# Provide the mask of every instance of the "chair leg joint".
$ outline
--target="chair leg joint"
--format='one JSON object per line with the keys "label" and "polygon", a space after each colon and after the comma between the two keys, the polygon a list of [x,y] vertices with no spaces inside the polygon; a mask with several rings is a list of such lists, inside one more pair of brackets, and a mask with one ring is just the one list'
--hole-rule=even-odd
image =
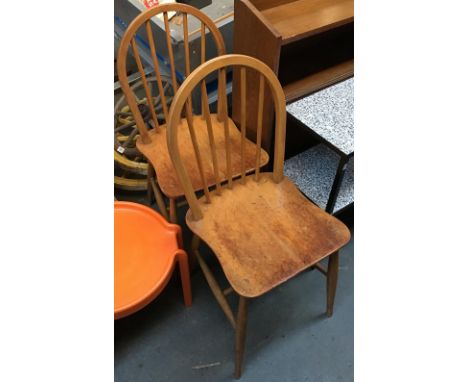
{"label": "chair leg joint", "polygon": [[224,294],[222,290],[217,282],[208,266],[202,257],[198,249],[193,249],[199,263],[201,269],[207,281],[209,286],[222,309],[231,324],[234,329],[236,329],[236,321],[234,315]]}

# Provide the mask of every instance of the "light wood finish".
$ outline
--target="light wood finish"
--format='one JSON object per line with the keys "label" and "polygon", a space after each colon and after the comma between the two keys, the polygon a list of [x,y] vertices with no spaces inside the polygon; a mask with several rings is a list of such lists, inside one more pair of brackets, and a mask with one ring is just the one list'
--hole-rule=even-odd
{"label": "light wood finish", "polygon": [[[291,102],[352,76],[354,72],[353,49],[354,19],[353,0],[237,0],[234,4],[235,15],[234,22],[234,53],[250,55],[266,63],[277,75],[284,89],[287,102]],[[272,158],[274,144],[273,101],[267,92],[264,99],[264,115],[262,137],[262,146]],[[241,116],[240,95],[240,81],[239,73],[234,72],[233,83],[233,120],[239,124]],[[258,107],[258,84],[247,73],[247,102]],[[247,135],[252,139],[253,131],[257,132],[254,116],[247,114]]]}
{"label": "light wood finish", "polygon": [[327,316],[332,316],[337,284],[339,263],[339,254],[340,253],[336,252],[330,256],[328,260],[327,277]]}
{"label": "light wood finish", "polygon": [[260,159],[260,154],[261,144],[263,116],[264,94],[264,78],[262,75],[259,82],[258,99],[258,104],[259,106],[257,116],[257,131],[256,146],[257,144],[256,152],[257,156],[256,157],[256,164],[255,177],[257,181],[260,169],[259,163]]}
{"label": "light wood finish", "polygon": [[202,22],[201,25],[201,33],[200,42],[201,46],[200,53],[200,64],[203,64],[206,60],[206,33],[205,26]]}
{"label": "light wood finish", "polygon": [[286,177],[279,183],[274,182],[272,173],[261,173],[259,182],[255,181],[255,175],[248,176],[244,186],[240,181],[236,181],[232,190],[223,190],[222,195],[213,197],[211,204],[203,203],[203,197],[200,204],[203,218],[196,221],[192,209],[187,212],[186,221],[189,228],[206,243],[216,255],[230,284],[238,295],[254,298],[261,295],[332,254],[348,242],[350,235],[345,225],[306,199],[293,183]]}
{"label": "light wood finish", "polygon": [[[202,12],[195,8],[184,4],[164,4],[149,9],[143,12],[132,21],[125,32],[120,45],[117,58],[117,69],[120,83],[130,110],[135,120],[138,131],[140,136],[137,142],[137,148],[145,147],[140,151],[145,155],[156,171],[154,181],[148,178],[148,184],[152,187],[148,187],[149,198],[154,191],[161,212],[166,218],[167,214],[160,204],[164,202],[159,188],[164,182],[172,184],[175,178],[174,171],[170,163],[166,145],[165,123],[160,126],[154,108],[153,99],[139,54],[135,38],[137,31],[144,27],[148,41],[152,63],[154,67],[164,118],[168,120],[169,111],[161,76],[157,54],[157,49],[154,39],[150,19],[162,13],[166,32],[166,42],[174,95],[178,89],[174,61],[174,57],[168,17],[168,12],[182,13],[184,34],[184,47],[186,70],[186,75],[190,75],[190,67],[188,43],[188,27],[187,16],[191,15],[199,20],[205,35],[205,31],[207,27],[211,37],[214,40],[218,55],[225,54],[225,45],[221,34],[212,20]],[[142,77],[142,81],[151,115],[154,129],[148,129],[138,108],[139,101],[129,85],[127,74],[127,58],[130,45],[135,57],[139,71]],[[185,123],[189,125],[192,135],[196,134],[192,119],[192,107],[190,99],[186,106],[186,114],[188,121],[184,119]],[[205,195],[209,198],[208,191],[209,183],[203,179],[199,187],[205,190]],[[183,195],[180,186],[179,191],[166,194],[169,198],[173,199]],[[196,135],[193,139],[196,152],[201,150],[196,147]],[[197,155],[199,165],[203,166],[200,160],[201,151]],[[163,146],[162,160],[158,151]],[[204,172],[198,175],[203,178]],[[171,189],[170,184],[166,189]],[[159,169],[162,163],[163,169]],[[192,148],[187,147],[192,152]]]}
{"label": "light wood finish", "polygon": [[155,172],[153,167],[150,163],[148,164],[147,179],[148,188],[147,186],[148,200],[151,205],[153,195],[154,196],[160,213],[165,219],[169,221],[169,217],[167,213],[166,207],[163,196],[157,184],[155,176]]}
{"label": "light wood finish", "polygon": [[[203,119],[207,126],[207,131],[209,139],[211,156],[213,167],[213,174],[215,178],[216,187],[216,191],[219,195],[221,186],[220,182],[221,178],[219,173],[218,158],[216,147],[216,144],[213,131],[212,120],[210,116],[206,85],[205,81],[202,81],[202,95]],[[242,157],[241,160],[241,168],[243,171],[242,164]]]}
{"label": "light wood finish", "polygon": [[[141,76],[144,89],[146,97],[150,111],[153,123],[157,132],[159,129],[159,123],[158,123],[154,106],[153,99],[146,77],[145,71],[140,58],[138,49],[136,44],[135,37],[131,41],[132,50],[136,61],[139,72]],[[140,132],[141,134],[141,129]]]}
{"label": "light wood finish", "polygon": [[161,99],[165,119],[167,122],[168,116],[168,108],[163,85],[160,72],[159,64],[156,53],[156,47],[155,45],[151,27],[151,23],[149,20],[145,22],[146,30],[147,35],[150,48],[151,56],[157,80],[159,92]]}
{"label": "light wood finish", "polygon": [[164,218],[169,221],[170,220],[167,214],[166,206],[165,205],[164,200],[154,178],[150,179],[151,188],[155,196],[159,211]]}
{"label": "light wood finish", "polygon": [[[193,116],[193,129],[196,134],[200,153],[204,153],[200,158],[203,166],[204,174],[208,188],[213,186],[227,180],[224,123],[219,122],[216,114],[210,114],[208,121],[200,116]],[[161,133],[150,131],[149,136],[152,144],[146,145],[137,140],[137,147],[143,154],[156,168],[158,183],[163,193],[169,198],[175,199],[184,195],[184,190],[178,178],[169,154],[166,138],[167,130],[166,125],[161,125]],[[187,120],[185,118],[180,120],[178,137],[182,159],[186,164],[189,178],[195,190],[202,190],[204,186],[198,167]],[[241,134],[232,120],[228,118],[228,126],[232,152],[232,172],[234,178],[241,176],[241,158],[240,154]],[[245,145],[245,158],[246,168],[251,172],[255,170],[256,146],[248,140]],[[268,155],[262,150],[261,165],[265,165],[268,161]],[[218,171],[213,168],[212,155],[216,155]],[[214,134],[210,141],[210,130]]]}
{"label": "light wood finish", "polygon": [[236,338],[235,347],[236,362],[235,363],[235,378],[240,378],[241,374],[242,363],[244,354],[245,343],[247,320],[247,307],[248,299],[242,296],[239,297],[239,302],[237,318]]}
{"label": "light wood finish", "polygon": [[[258,71],[266,80],[272,91],[274,102],[276,107],[277,141],[275,154],[278,158],[274,164],[274,178],[276,182],[280,182],[283,176],[285,134],[284,130],[286,118],[284,93],[274,73],[263,63],[250,57],[242,55],[226,55],[212,59],[199,67],[190,74],[190,82],[184,82],[175,98],[171,107],[167,140],[172,160],[189,205],[194,214],[195,219],[200,219],[202,216],[199,204],[195,195],[196,187],[193,182],[193,161],[188,160],[185,148],[187,144],[184,138],[184,121],[180,122],[183,105],[181,100],[185,103],[196,86],[208,75],[218,70],[222,70],[227,66],[244,66]],[[229,132],[231,138],[232,156],[241,151],[234,146],[240,147],[241,134],[231,119],[227,118],[230,127]],[[256,152],[256,146],[246,143],[246,164],[249,168],[249,150],[252,146]],[[238,154],[239,160],[231,162],[240,165],[240,155]],[[222,146],[217,146],[217,151],[223,152]],[[267,155],[262,151],[261,156],[267,159]],[[212,117],[212,125],[216,123]],[[222,141],[224,137],[220,137],[218,141]],[[203,123],[201,117],[198,122]],[[260,160],[261,164],[267,162]],[[253,160],[257,157],[254,153]],[[228,156],[224,151],[224,156]]]}
{"label": "light wood finish", "polygon": [[197,137],[197,134],[194,127],[194,123],[193,116],[191,112],[191,102],[187,101],[185,105],[186,115],[187,116],[186,120],[191,141],[192,145],[187,147],[188,151],[192,148],[195,155],[196,163],[198,168],[198,172],[199,178],[201,182],[201,186],[208,201],[210,200],[209,192],[208,188],[209,186],[206,180],[205,167],[202,161],[201,157],[200,148]]}
{"label": "light wood finish", "polygon": [[[242,178],[244,184],[245,182],[245,151],[246,129],[246,102],[247,104],[246,95],[246,68],[242,66],[241,71],[241,116],[240,120],[241,126],[241,133],[242,137],[241,144],[241,164]],[[257,148],[259,139],[257,134]],[[261,135],[260,138],[261,140]]]}
{"label": "light wood finish", "polygon": [[[215,297],[236,331],[236,354],[235,377],[240,378],[245,344],[247,317],[247,299],[260,296],[306,269],[331,255],[327,280],[327,313],[332,309],[336,286],[337,262],[337,251],[350,240],[350,232],[344,224],[309,201],[283,173],[285,142],[285,97],[278,79],[267,65],[254,58],[241,55],[226,55],[208,61],[192,72],[179,89],[171,107],[167,135],[170,155],[190,208],[186,216],[186,223],[195,236],[192,247],[210,287]],[[212,193],[209,201],[205,195],[198,199],[194,191],[194,160],[184,156],[186,144],[184,137],[184,125],[180,122],[181,114],[190,94],[203,80],[206,76],[231,66],[245,77],[241,69],[251,70],[261,77],[259,89],[260,99],[265,87],[270,89],[275,108],[275,149],[274,172],[260,172],[258,165],[254,174],[243,176],[232,182],[232,186],[221,187],[219,194]],[[225,296],[231,289],[221,289],[198,250],[200,240],[204,241],[216,256],[233,291],[240,296],[238,313],[235,319]],[[245,139],[245,153],[252,149],[254,162],[257,146]],[[241,153],[242,132],[234,128],[228,132],[236,132],[237,142]],[[215,139],[216,152],[230,149]],[[258,111],[248,110],[256,116],[258,129],[262,126]],[[220,123],[211,114],[211,124]],[[206,150],[206,160],[210,159],[210,151]],[[205,140],[209,142],[207,132]],[[205,122],[200,118],[199,123]]]}
{"label": "light wood finish", "polygon": [[199,263],[201,269],[207,281],[209,286],[229,321],[234,329],[236,328],[236,321],[232,311],[223,292],[216,281],[211,271],[201,255],[199,251],[199,239],[195,234],[192,241],[192,250],[196,257]]}
{"label": "light wood finish", "polygon": [[218,119],[219,121],[223,121],[226,119],[227,115],[227,106],[226,79],[226,73],[224,70],[220,70],[218,74],[218,97],[217,101],[218,109]]}
{"label": "light wood finish", "polygon": [[167,31],[170,31],[170,27],[167,12],[164,12],[163,15],[164,23],[166,34],[166,43],[168,51],[171,76],[173,89],[174,94],[176,94],[178,88],[177,84],[177,80],[175,72],[175,66],[172,46],[170,33]]}
{"label": "light wood finish", "polygon": [[222,101],[222,106],[221,121],[223,121],[225,142],[226,162],[227,175],[228,183],[228,187],[232,189],[232,184],[233,176],[232,172],[231,147],[231,143],[228,114],[227,109],[227,103],[226,80],[226,71],[223,67],[220,71],[222,78],[222,83],[223,85],[218,93],[218,102]]}

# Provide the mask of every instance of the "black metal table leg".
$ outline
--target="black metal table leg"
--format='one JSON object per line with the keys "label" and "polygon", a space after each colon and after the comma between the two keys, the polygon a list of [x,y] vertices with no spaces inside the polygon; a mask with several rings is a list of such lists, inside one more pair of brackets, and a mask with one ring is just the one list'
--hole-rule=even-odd
{"label": "black metal table leg", "polygon": [[336,172],[336,173],[332,187],[325,210],[329,213],[332,214],[341,185],[347,165],[349,158],[342,155]]}

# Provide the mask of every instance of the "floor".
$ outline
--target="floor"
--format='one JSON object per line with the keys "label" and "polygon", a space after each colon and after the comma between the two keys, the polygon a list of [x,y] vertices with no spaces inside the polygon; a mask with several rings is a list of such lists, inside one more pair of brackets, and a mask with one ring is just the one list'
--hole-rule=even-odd
{"label": "floor", "polygon": [[[317,271],[306,271],[267,294],[249,303],[246,349],[241,381],[305,381],[353,381],[353,270],[354,234],[349,244],[341,251],[339,277],[334,314],[330,319],[325,316],[325,277]],[[149,382],[206,381],[234,381],[234,333],[228,321],[219,307],[199,269],[192,272],[193,306],[186,309],[182,302],[182,292],[176,276],[158,298],[138,313],[115,322],[115,344],[114,367],[115,381]],[[116,194],[117,199],[144,202],[144,194],[133,194],[121,192]],[[340,218],[352,229],[353,207],[341,214]],[[187,244],[190,236],[184,224],[185,207],[179,211],[180,224],[184,227],[184,239]],[[212,268],[220,281],[224,278],[213,256],[208,256]],[[231,294],[231,304],[236,308],[236,302]],[[202,248],[206,256],[210,250]]]}

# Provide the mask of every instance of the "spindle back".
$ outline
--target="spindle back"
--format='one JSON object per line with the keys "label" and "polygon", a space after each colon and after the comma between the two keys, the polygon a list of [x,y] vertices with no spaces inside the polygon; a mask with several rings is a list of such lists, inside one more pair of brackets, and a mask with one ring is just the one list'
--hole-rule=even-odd
{"label": "spindle back", "polygon": [[[176,94],[178,88],[168,13],[175,12],[182,16],[183,24],[185,67],[185,76],[190,75],[190,61],[188,23],[188,15],[192,16],[200,20],[200,44],[201,52],[200,63],[203,64],[206,60],[206,28],[210,32],[215,43],[218,55],[225,55],[225,45],[221,34],[213,21],[201,11],[189,5],[175,3],[156,6],[145,11],[138,15],[126,29],[119,48],[117,59],[117,68],[119,81],[129,107],[134,117],[141,138],[143,143],[149,143],[148,129],[145,123],[134,94],[129,85],[127,74],[127,59],[130,45],[142,80],[144,89],[151,115],[150,119],[157,133],[160,129],[151,92],[138,49],[136,39],[138,30],[144,26],[150,51],[151,59],[157,81],[165,121],[168,122],[168,106],[161,78],[161,73],[158,58],[158,51],[155,44],[151,21],[156,15],[163,14],[164,25],[169,62],[173,93]],[[218,105],[221,110],[224,105]],[[187,106],[191,109],[191,102]]]}
{"label": "spindle back", "polygon": [[[234,122],[228,117],[226,88],[222,86],[226,81],[221,81],[218,90],[218,101],[223,100],[221,113],[225,116],[222,120],[224,129],[224,142],[223,153],[225,150],[227,188],[233,188],[233,176],[231,160],[233,145],[240,150],[241,162],[241,174],[240,185],[245,184],[247,174],[245,162],[246,134],[246,119],[247,113],[257,112],[257,124],[255,164],[255,181],[259,180],[260,166],[263,107],[259,107],[257,111],[247,110],[246,87],[246,69],[259,75],[258,105],[263,105],[263,101],[266,82],[273,98],[275,109],[275,143],[273,180],[278,183],[283,179],[285,140],[286,112],[285,96],[280,83],[273,71],[264,63],[252,57],[236,54],[231,54],[214,58],[195,69],[186,79],[179,89],[170,108],[167,135],[168,149],[180,183],[183,187],[186,198],[191,209],[195,220],[201,219],[203,215],[192,184],[182,159],[178,142],[178,131],[181,124],[182,113],[197,86],[201,86],[203,118],[202,120],[206,127],[211,148],[211,163],[216,181],[215,193],[222,194],[221,180],[217,152],[222,151],[214,145],[218,140],[214,139],[213,125],[209,109],[205,78],[217,70],[221,75],[221,80],[225,79],[227,67],[233,67],[234,71],[240,70],[241,85],[240,100],[241,113],[240,126],[240,144],[231,145],[230,126]],[[198,151],[197,139],[194,131],[191,136],[196,158],[202,154]],[[211,197],[207,185],[203,178],[205,197],[205,202],[210,203]],[[201,175],[205,171],[199,166],[203,161],[197,159],[198,168]]]}

